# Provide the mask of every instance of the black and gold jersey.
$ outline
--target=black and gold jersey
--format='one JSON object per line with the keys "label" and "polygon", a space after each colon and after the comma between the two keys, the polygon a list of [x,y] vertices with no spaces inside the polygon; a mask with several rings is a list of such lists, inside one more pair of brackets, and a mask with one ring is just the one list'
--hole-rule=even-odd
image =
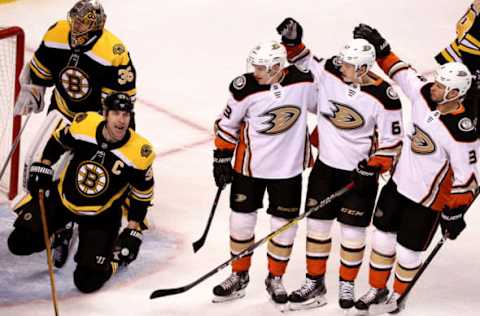
{"label": "black and gold jersey", "polygon": [[480,13],[473,3],[457,23],[456,30],[457,37],[445,48],[435,56],[435,58],[439,64],[455,61],[462,62],[466,65],[473,74],[480,70]]}
{"label": "black and gold jersey", "polygon": [[91,111],[101,111],[101,99],[113,92],[123,92],[131,96],[134,101],[136,90],[135,84],[136,73],[128,51],[122,42],[114,35],[105,29],[100,33],[94,36],[84,45],[80,47],[72,48],[69,41],[70,27],[67,21],[63,20],[53,24],[44,36],[41,45],[36,51],[30,63],[32,82],[42,86],[55,86],[49,110],[56,109],[71,120],[77,113]]}
{"label": "black and gold jersey", "polygon": [[128,218],[140,222],[144,219],[147,209],[151,204],[154,183],[152,166],[155,156],[150,142],[130,128],[122,141],[113,144],[107,142],[102,135],[102,130],[106,123],[102,115],[94,112],[78,113],[71,124],[58,128],[53,134],[43,154],[42,159],[47,159],[53,162],[57,160],[61,151],[71,150],[74,155],[62,173],[57,187],[63,204],[67,209],[78,215],[96,215],[106,210],[116,203],[123,203],[122,195],[129,189],[130,210]]}

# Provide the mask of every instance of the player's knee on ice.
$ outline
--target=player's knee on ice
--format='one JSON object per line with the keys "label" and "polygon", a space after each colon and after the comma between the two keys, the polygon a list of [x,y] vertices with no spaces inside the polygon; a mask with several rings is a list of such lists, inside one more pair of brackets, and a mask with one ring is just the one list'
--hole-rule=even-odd
{"label": "player's knee on ice", "polygon": [[90,268],[82,266],[77,266],[74,272],[73,279],[74,277],[74,283],[78,290],[84,293],[90,293],[95,291],[101,288],[104,284],[110,277],[112,274],[112,269],[107,269],[103,271]]}
{"label": "player's knee on ice", "polygon": [[8,238],[8,248],[12,254],[21,256],[30,255],[36,252],[44,251],[45,247],[42,235],[38,233],[34,233],[26,229],[17,227],[11,233]]}

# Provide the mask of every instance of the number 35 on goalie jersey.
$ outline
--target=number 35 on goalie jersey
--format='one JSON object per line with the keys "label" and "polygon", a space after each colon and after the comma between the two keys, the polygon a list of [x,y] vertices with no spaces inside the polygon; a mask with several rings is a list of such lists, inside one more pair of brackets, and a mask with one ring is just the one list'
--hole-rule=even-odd
{"label": "number 35 on goalie jersey", "polygon": [[284,71],[283,79],[278,83],[267,85],[261,85],[255,79],[251,72],[238,77],[231,83],[230,88],[231,96],[224,111],[215,123],[215,144],[218,149],[236,150],[234,167],[235,171],[246,176],[268,179],[281,179],[293,177],[301,173],[309,164],[311,157],[307,125],[307,111],[316,113],[317,90],[313,82],[313,77],[310,71],[293,66],[288,66]]}
{"label": "number 35 on goalie jersey", "polygon": [[[131,212],[138,213],[138,217],[129,213],[129,219],[142,220],[153,197],[153,187],[154,183],[152,166],[155,156],[151,144],[147,140],[131,129],[126,133],[130,135],[118,143],[108,144],[102,137],[102,130],[105,123],[103,116],[93,112],[77,114],[72,124],[58,129],[54,132],[53,136],[59,145],[72,150],[73,157],[61,175],[58,188],[64,206],[74,213],[81,215],[96,215],[106,210],[114,204],[123,202],[122,195],[131,188],[129,195]],[[44,153],[43,159],[49,159],[49,153]]]}

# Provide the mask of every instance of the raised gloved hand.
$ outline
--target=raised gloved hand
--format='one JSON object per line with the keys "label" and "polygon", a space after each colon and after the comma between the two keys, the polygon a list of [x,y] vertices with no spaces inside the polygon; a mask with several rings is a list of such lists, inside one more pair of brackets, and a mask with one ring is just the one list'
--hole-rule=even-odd
{"label": "raised gloved hand", "polygon": [[353,172],[352,176],[352,180],[354,184],[354,190],[362,194],[375,194],[378,186],[378,176],[380,172],[380,167],[368,165],[367,160],[364,159],[358,163],[357,168]]}
{"label": "raised gloved hand", "polygon": [[142,241],[143,233],[139,230],[128,228],[124,228],[120,235],[118,237],[113,251],[114,261],[119,262],[119,265],[128,265],[137,258]]}
{"label": "raised gloved hand", "polygon": [[366,40],[374,46],[376,54],[376,58],[383,58],[387,56],[391,51],[390,45],[380,34],[376,29],[366,24],[360,24],[354,28],[353,34],[354,38],[361,38]]}
{"label": "raised gloved hand", "polygon": [[302,42],[303,30],[301,24],[296,21],[292,18],[288,17],[277,26],[276,30],[282,37],[281,39],[283,44],[287,46],[294,46],[298,45]]}
{"label": "raised gloved hand", "polygon": [[464,215],[466,211],[466,207],[460,207],[456,208],[450,209],[445,209],[441,214],[440,223],[442,234],[448,238],[453,240],[457,238],[462,231],[466,228],[466,224],[464,219]]}
{"label": "raised gloved hand", "polygon": [[31,194],[36,196],[41,189],[45,191],[49,189],[52,185],[53,179],[53,172],[52,168],[48,165],[40,162],[35,162],[30,166],[28,179],[27,186],[28,189]]}
{"label": "raised gloved hand", "polygon": [[214,152],[213,169],[213,173],[216,185],[221,188],[228,184],[232,182],[232,175],[233,173],[231,161],[233,156],[233,151],[216,149]]}

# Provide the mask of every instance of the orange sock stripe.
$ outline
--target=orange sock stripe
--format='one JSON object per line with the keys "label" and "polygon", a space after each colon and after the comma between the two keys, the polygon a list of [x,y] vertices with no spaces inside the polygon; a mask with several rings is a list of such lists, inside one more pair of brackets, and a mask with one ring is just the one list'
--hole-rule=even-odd
{"label": "orange sock stripe", "polygon": [[248,271],[251,265],[251,255],[244,257],[239,259],[232,262],[232,271],[235,272],[243,272]]}
{"label": "orange sock stripe", "polygon": [[341,262],[340,271],[340,277],[342,280],[349,281],[354,281],[356,278],[360,269],[360,265],[357,267],[351,267],[347,266],[342,263]]}
{"label": "orange sock stripe", "polygon": [[387,283],[391,273],[392,268],[383,270],[376,269],[371,266],[370,265],[369,278],[369,283],[372,287],[377,288],[385,288],[387,285]]}
{"label": "orange sock stripe", "polygon": [[285,273],[288,262],[289,261],[280,261],[275,259],[270,256],[268,256],[268,271],[274,276],[283,276]]}
{"label": "orange sock stripe", "polygon": [[394,283],[393,287],[394,291],[400,294],[406,293],[405,292],[407,288],[411,282],[403,282],[399,280],[399,279],[395,277]]}
{"label": "orange sock stripe", "polygon": [[326,266],[328,258],[329,257],[323,258],[308,258],[307,256],[307,274],[313,276],[320,276],[325,274],[326,272]]}

